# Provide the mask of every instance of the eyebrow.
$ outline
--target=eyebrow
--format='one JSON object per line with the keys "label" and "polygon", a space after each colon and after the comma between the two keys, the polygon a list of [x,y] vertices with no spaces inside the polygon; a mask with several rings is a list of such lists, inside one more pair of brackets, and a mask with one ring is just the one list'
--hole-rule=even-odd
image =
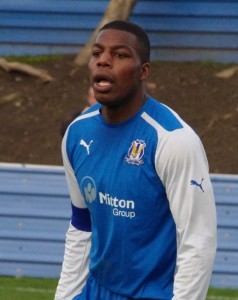
{"label": "eyebrow", "polygon": [[[110,46],[111,50],[116,50],[121,49],[123,48],[128,50],[131,51],[131,47],[126,46],[128,45],[123,44],[121,45],[116,45],[111,47]],[[97,47],[101,49],[105,48],[102,44],[98,43],[96,43],[92,46],[95,47]]]}

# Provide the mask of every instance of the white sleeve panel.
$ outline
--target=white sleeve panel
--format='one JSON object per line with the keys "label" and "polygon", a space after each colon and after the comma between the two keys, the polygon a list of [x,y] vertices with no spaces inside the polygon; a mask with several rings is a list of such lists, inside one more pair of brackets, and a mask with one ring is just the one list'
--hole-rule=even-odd
{"label": "white sleeve panel", "polygon": [[81,193],[79,188],[78,183],[71,165],[69,161],[66,149],[66,144],[68,132],[68,130],[67,130],[62,142],[62,155],[65,172],[67,184],[71,200],[74,206],[78,208],[85,208],[87,207]]}
{"label": "white sleeve panel", "polygon": [[[205,299],[211,276],[216,249],[216,216],[215,203],[209,174],[207,161],[204,149],[199,139],[189,126],[185,125],[185,128],[169,132],[162,131],[159,137],[159,143],[156,156],[156,164],[157,172],[161,179],[165,187],[171,210],[176,225],[177,241],[177,257],[173,300],[201,300]],[[200,185],[192,184],[193,181]]]}
{"label": "white sleeve panel", "polygon": [[89,258],[89,254],[91,246],[91,232],[87,232],[81,231],[76,229],[70,224],[66,237],[66,243],[64,256],[64,260],[61,274],[54,300],[72,300],[74,296],[75,296],[81,292],[85,284],[88,274]]}
{"label": "white sleeve panel", "polygon": [[[74,296],[80,293],[82,289],[85,284],[88,273],[89,260],[89,256],[91,245],[91,232],[87,232],[76,229],[72,224],[70,224],[66,235],[65,250],[63,264],[60,279],[57,288],[55,296],[55,300],[72,300]],[[66,147],[67,131],[62,142],[62,153],[66,177],[68,187],[71,200],[74,206],[81,208],[86,208],[86,206],[78,186],[78,184],[66,152]]]}

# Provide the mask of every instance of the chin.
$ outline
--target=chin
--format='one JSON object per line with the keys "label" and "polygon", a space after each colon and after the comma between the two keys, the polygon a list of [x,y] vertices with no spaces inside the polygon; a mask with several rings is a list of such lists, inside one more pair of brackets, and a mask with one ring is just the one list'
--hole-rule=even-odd
{"label": "chin", "polygon": [[110,95],[101,93],[95,95],[98,102],[103,105],[109,105],[115,102],[115,98]]}
{"label": "chin", "polygon": [[102,105],[104,105],[110,107],[117,107],[125,104],[131,101],[127,101],[133,97],[129,95],[128,96],[124,95],[117,95],[110,93],[99,93],[95,94],[97,101]]}

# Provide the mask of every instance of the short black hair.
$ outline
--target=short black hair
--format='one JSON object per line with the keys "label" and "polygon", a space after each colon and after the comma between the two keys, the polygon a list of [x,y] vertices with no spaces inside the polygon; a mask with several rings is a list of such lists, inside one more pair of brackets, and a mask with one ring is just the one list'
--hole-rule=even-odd
{"label": "short black hair", "polygon": [[142,63],[151,61],[150,60],[150,41],[148,36],[146,32],[139,26],[134,23],[127,21],[120,20],[116,20],[105,24],[102,28],[100,28],[99,32],[106,29],[113,29],[130,32],[136,36],[138,41],[140,45],[139,49],[139,53],[138,53],[142,62]]}

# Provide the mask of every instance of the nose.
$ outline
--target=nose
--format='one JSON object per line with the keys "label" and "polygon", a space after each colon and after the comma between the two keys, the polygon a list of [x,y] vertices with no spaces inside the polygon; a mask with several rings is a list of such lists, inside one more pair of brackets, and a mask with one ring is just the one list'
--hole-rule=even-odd
{"label": "nose", "polygon": [[112,63],[111,56],[109,53],[105,52],[103,52],[98,59],[97,64],[98,67],[111,67]]}

